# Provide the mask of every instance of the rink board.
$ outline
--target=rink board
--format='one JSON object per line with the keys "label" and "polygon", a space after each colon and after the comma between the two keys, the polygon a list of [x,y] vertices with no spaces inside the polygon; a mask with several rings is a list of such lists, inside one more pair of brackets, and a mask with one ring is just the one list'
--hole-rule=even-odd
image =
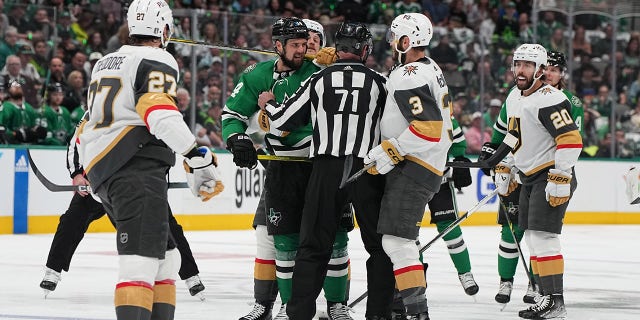
{"label": "rink board", "polygon": [[[226,230],[249,229],[264,184],[265,170],[260,166],[254,170],[241,169],[233,165],[231,154],[219,152],[218,157],[225,189],[220,195],[204,203],[195,198],[188,189],[170,189],[169,201],[176,216],[186,230]],[[66,209],[72,196],[71,192],[50,192],[40,183],[29,168],[25,149],[0,148],[0,233],[55,233],[58,218]],[[640,224],[640,206],[629,205],[626,199],[623,175],[634,162],[590,160],[577,162],[578,189],[571,201],[565,223],[572,224]],[[63,185],[72,183],[65,165],[66,150],[38,148],[31,151],[36,165],[50,181]],[[459,211],[463,212],[474,205],[494,188],[493,182],[476,169],[472,169],[473,184],[457,195]],[[498,200],[494,198],[466,221],[466,225],[491,225],[496,223]],[[108,220],[103,218],[91,225],[89,232],[113,231]],[[175,182],[185,182],[183,166],[175,166],[170,173],[170,181]],[[428,217],[422,225],[429,225]]]}

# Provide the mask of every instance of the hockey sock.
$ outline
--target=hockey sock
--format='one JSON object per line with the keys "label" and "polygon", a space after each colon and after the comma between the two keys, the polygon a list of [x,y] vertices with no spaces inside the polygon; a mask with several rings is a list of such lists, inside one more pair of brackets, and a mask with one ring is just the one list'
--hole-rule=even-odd
{"label": "hockey sock", "polygon": [[415,244],[415,240],[411,240],[389,235],[383,235],[382,242],[383,248],[393,263],[394,274],[397,286],[408,314],[418,314],[428,310],[427,300],[425,295],[426,289],[426,283],[422,264],[418,259],[419,255],[417,246]]}
{"label": "hockey sock", "polygon": [[156,281],[153,290],[153,305],[151,317],[151,320],[173,320],[174,318],[176,299],[176,291],[175,280],[167,279],[168,280]]}
{"label": "hockey sock", "polygon": [[140,281],[130,281],[126,282],[121,282],[116,285],[115,296],[115,302],[116,316],[118,320],[149,320],[151,317],[151,313],[154,297],[153,289],[150,284]]}
{"label": "hockey sock", "polygon": [[292,277],[295,264],[295,258],[299,242],[299,234],[282,235],[273,235],[276,252],[276,277],[281,299],[283,304],[287,303],[291,296],[292,286]]}
{"label": "hockey sock", "polygon": [[[498,272],[501,278],[507,279],[511,279],[514,277],[519,259],[519,255],[517,247],[510,230],[509,224],[503,224],[501,231],[501,239],[499,244],[498,257]],[[518,242],[522,239],[524,232],[514,225],[513,230]]]}
{"label": "hockey sock", "polygon": [[[457,270],[458,274],[466,273],[471,271],[470,259],[468,250],[463,238],[461,228],[457,226],[446,235],[443,238],[447,246],[449,254]],[[441,232],[454,221],[441,221],[436,223],[438,232]]]}
{"label": "hockey sock", "polygon": [[256,301],[266,304],[273,303],[276,299],[278,292],[276,279],[275,250],[273,237],[268,235],[267,227],[263,225],[258,225],[256,228],[256,237],[257,249],[254,268],[254,297]]}
{"label": "hockey sock", "polygon": [[332,255],[327,267],[327,272],[323,286],[326,300],[330,302],[342,302],[347,300],[346,293],[349,274],[349,259],[347,247],[348,239],[348,232],[340,231],[337,232],[333,247]]}
{"label": "hockey sock", "polygon": [[562,294],[563,290],[564,259],[561,253],[561,246],[558,234],[543,231],[527,230],[527,243],[533,253],[531,257],[534,275],[537,274],[537,278],[541,294],[545,295],[554,294]]}

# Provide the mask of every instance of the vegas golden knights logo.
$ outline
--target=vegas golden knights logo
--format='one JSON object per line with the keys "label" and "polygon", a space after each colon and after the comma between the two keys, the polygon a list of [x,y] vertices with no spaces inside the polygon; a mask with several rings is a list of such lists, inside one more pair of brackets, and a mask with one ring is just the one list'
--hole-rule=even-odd
{"label": "vegas golden knights logo", "polygon": [[519,133],[518,134],[518,140],[513,149],[512,153],[518,152],[517,151],[521,146],[521,136],[522,136],[520,128],[520,118],[518,117],[510,117],[508,121],[508,131],[514,130]]}

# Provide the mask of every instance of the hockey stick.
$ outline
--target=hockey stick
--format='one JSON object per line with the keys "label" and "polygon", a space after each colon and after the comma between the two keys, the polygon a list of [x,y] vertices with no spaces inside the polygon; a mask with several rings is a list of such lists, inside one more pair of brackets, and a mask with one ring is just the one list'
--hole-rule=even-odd
{"label": "hockey stick", "polygon": [[[471,215],[484,205],[498,193],[497,189],[494,189],[470,209],[454,221],[420,249],[418,253],[422,253],[430,247],[438,240],[445,236],[464,221]],[[368,291],[366,291],[347,306],[352,309],[353,307],[368,296]]]}
{"label": "hockey stick", "polygon": [[190,40],[188,39],[170,38],[169,41],[175,43],[185,44],[195,46],[201,46],[223,50],[250,53],[256,53],[270,55],[279,55],[275,51],[256,49],[247,48],[232,46],[222,43],[210,43],[202,41]]}
{"label": "hockey stick", "polygon": [[310,162],[310,159],[306,157],[288,156],[282,156],[263,154],[258,154],[258,160],[275,161],[291,161],[306,162]]}
{"label": "hockey stick", "polygon": [[463,168],[491,168],[498,164],[516,145],[519,139],[519,133],[514,130],[508,132],[503,141],[492,156],[484,160],[475,162],[460,162],[456,161],[452,162],[447,162],[446,165],[448,167]]}
{"label": "hockey stick", "polygon": [[508,210],[505,204],[504,204],[500,198],[500,204],[504,212],[505,217],[509,226],[509,230],[512,237],[516,245],[516,248],[519,254],[520,259],[522,260],[523,266],[528,277],[529,281],[533,288],[536,288],[536,283],[535,279],[531,273],[528,265],[524,255],[521,248],[520,243],[516,238],[515,234],[513,230],[513,225],[509,216]]}
{"label": "hockey stick", "polygon": [[348,184],[352,182],[358,178],[363,174],[369,169],[375,166],[375,162],[373,162],[366,165],[351,176],[346,179],[344,179],[347,176],[343,175],[343,182],[342,180],[341,183],[339,187],[341,189]]}
{"label": "hockey stick", "polygon": [[[27,149],[27,154],[30,166],[32,170],[38,179],[49,191],[54,192],[77,191],[88,192],[92,192],[91,187],[83,185],[60,185],[53,182],[46,178],[41,172],[38,168],[33,160],[29,149]],[[168,188],[190,188],[186,182],[179,182],[177,183],[173,182],[168,184]]]}

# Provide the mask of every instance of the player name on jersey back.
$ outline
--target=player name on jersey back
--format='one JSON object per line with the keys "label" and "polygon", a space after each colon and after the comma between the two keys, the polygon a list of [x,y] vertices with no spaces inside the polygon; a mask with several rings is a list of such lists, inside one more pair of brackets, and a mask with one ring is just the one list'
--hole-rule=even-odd
{"label": "player name on jersey back", "polygon": [[123,60],[127,57],[123,56],[113,56],[111,57],[107,57],[97,62],[94,68],[96,70],[94,71],[99,71],[107,69],[108,70],[120,70]]}

